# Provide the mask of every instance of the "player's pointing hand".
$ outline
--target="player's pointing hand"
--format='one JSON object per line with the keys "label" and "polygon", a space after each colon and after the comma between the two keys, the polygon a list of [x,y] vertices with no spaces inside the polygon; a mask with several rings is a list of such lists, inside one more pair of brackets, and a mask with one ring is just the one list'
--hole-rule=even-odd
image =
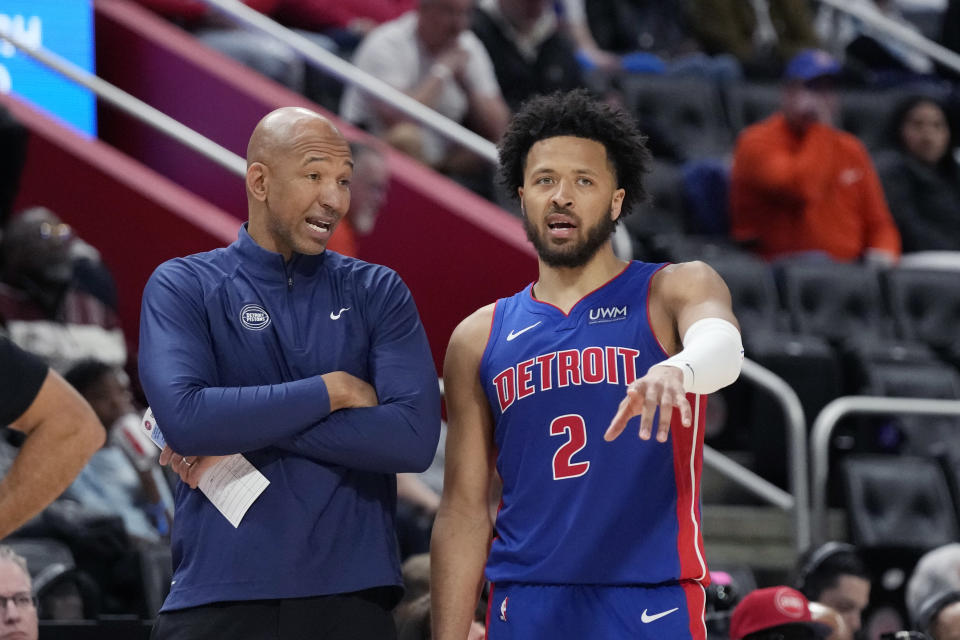
{"label": "player's pointing hand", "polygon": [[626,394],[604,435],[605,441],[612,441],[622,433],[631,418],[641,415],[639,438],[646,440],[651,437],[655,412],[660,409],[656,440],[660,442],[666,442],[674,409],[679,409],[682,423],[686,427],[690,427],[692,420],[692,410],[683,387],[683,373],[677,367],[656,365],[650,368],[646,375],[636,380],[628,386]]}

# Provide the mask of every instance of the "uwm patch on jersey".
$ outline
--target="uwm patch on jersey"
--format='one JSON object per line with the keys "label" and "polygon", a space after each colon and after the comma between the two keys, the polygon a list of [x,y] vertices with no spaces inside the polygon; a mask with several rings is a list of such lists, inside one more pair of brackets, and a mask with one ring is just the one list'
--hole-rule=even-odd
{"label": "uwm patch on jersey", "polygon": [[693,427],[683,428],[675,412],[668,443],[638,439],[639,417],[612,443],[602,438],[629,384],[667,356],[650,327],[648,311],[649,282],[661,265],[633,262],[611,281],[583,298],[567,313],[534,297],[531,286],[497,303],[479,374],[493,414],[497,469],[503,481],[503,497],[487,568],[487,578],[494,581],[562,584],[654,585],[679,580],[707,581],[700,529],[699,491],[705,398],[689,395],[695,418]]}

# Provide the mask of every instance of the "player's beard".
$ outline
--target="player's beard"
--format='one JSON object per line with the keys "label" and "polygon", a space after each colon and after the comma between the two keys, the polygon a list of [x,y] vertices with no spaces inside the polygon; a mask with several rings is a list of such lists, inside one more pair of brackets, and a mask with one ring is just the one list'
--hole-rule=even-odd
{"label": "player's beard", "polygon": [[527,237],[534,246],[541,260],[550,267],[578,268],[586,265],[609,239],[616,227],[616,222],[612,217],[612,210],[594,225],[588,229],[582,240],[568,242],[562,245],[553,245],[531,223],[526,215],[523,216],[523,224]]}

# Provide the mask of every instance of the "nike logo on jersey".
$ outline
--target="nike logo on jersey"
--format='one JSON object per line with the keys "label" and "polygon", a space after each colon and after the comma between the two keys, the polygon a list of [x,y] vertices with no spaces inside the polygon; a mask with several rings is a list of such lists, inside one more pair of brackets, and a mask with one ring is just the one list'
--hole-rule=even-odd
{"label": "nike logo on jersey", "polygon": [[332,311],[330,314],[330,319],[334,320],[338,320],[341,316],[344,311],[350,310],[349,306],[346,308],[341,308],[340,311],[335,314]]}
{"label": "nike logo on jersey", "polygon": [[542,323],[542,321],[537,321],[539,322],[533,324],[518,331],[511,330],[508,335],[506,339],[508,342],[513,340],[522,334],[534,328]]}
{"label": "nike logo on jersey", "polygon": [[670,614],[678,610],[679,609],[675,607],[675,608],[652,615],[648,615],[646,609],[642,612],[641,619],[642,623],[646,624],[653,622]]}

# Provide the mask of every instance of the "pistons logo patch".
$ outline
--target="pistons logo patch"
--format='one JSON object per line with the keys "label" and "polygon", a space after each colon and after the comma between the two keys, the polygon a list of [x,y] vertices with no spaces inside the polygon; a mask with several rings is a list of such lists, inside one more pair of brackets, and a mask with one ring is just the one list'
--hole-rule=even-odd
{"label": "pistons logo patch", "polygon": [[239,316],[240,322],[247,330],[258,331],[265,329],[270,325],[271,319],[266,310],[261,306],[257,304],[247,304],[241,310]]}

